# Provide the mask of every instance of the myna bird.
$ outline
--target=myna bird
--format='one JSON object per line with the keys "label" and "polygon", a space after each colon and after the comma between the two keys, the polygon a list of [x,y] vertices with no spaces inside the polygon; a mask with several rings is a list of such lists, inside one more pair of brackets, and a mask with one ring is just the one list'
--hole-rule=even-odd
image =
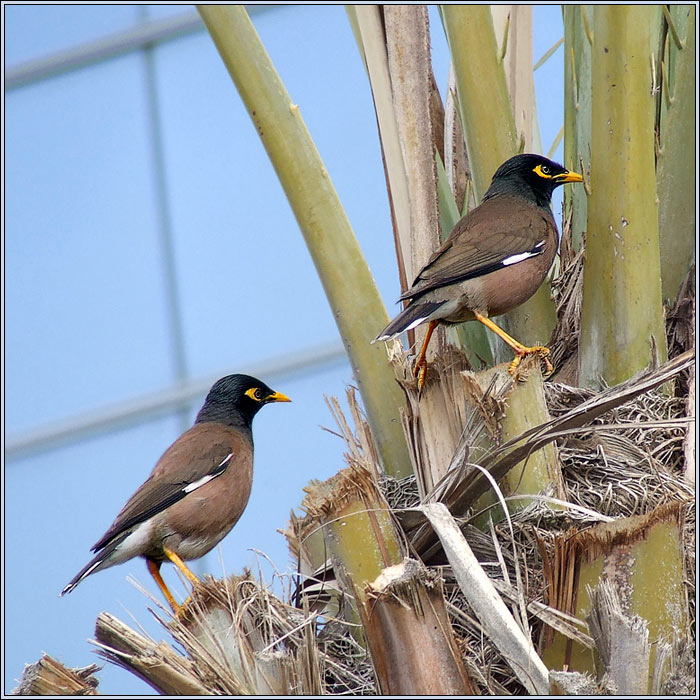
{"label": "myna bird", "polygon": [[551,372],[548,348],[541,346],[527,347],[510,336],[488,317],[502,314],[522,304],[534,294],[542,283],[554,259],[558,244],[558,233],[551,209],[552,190],[565,183],[582,182],[581,176],[540,155],[522,154],[510,158],[498,168],[480,205],[459,220],[449,236],[421,270],[412,285],[399,299],[410,301],[405,308],[374,340],[386,340],[426,322],[429,324],[423,345],[414,367],[414,375],[419,377],[419,387],[423,384],[426,366],[425,354],[432,334],[438,323],[453,324],[477,319],[500,336],[516,353],[508,371],[513,373],[523,357],[529,354],[540,354]]}
{"label": "myna bird", "polygon": [[70,592],[84,579],[93,573],[140,556],[145,557],[149,571],[174,611],[180,610],[160,574],[160,565],[167,560],[173,562],[193,584],[198,580],[183,561],[201,558],[224,538],[240,518],[248,502],[253,478],[253,452],[252,419],[266,403],[291,401],[288,397],[271,389],[263,382],[247,375],[233,374],[218,380],[211,388],[193,426],[180,436],[162,455],[149,477],[130,498],[108,530],[92,548],[96,555],[64,588],[60,595]]}

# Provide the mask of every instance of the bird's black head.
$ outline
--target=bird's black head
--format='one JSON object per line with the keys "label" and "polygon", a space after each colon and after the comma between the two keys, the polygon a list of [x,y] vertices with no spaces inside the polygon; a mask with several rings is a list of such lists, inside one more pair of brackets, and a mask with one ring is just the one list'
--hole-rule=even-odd
{"label": "bird's black head", "polygon": [[212,386],[196,419],[196,423],[208,421],[220,422],[229,425],[246,426],[250,427],[253,418],[263,405],[273,402],[290,402],[289,398],[282,394],[274,391],[262,381],[247,375],[239,374],[233,374],[220,379]]}
{"label": "bird's black head", "polygon": [[560,165],[542,156],[534,154],[519,154],[506,161],[498,168],[484,197],[484,201],[497,195],[510,194],[522,196],[536,203],[540,206],[550,206],[552,193],[554,189],[560,185],[571,182],[582,182],[582,177],[577,173],[569,171]]}

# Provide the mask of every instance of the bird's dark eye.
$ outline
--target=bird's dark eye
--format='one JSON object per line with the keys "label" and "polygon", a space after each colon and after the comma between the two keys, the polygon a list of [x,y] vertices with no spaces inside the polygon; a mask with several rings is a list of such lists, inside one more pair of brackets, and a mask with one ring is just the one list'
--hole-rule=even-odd
{"label": "bird's dark eye", "polygon": [[256,388],[254,391],[254,398],[258,400],[262,400],[262,392],[260,388]]}
{"label": "bird's dark eye", "polygon": [[538,163],[533,170],[533,172],[542,178],[546,179],[550,179],[556,177],[552,173],[552,168],[544,163]]}

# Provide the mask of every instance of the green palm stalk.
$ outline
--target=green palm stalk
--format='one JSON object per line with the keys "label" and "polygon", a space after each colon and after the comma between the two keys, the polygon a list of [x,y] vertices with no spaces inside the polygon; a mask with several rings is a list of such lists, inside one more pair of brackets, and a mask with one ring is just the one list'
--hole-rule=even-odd
{"label": "green palm stalk", "polygon": [[618,384],[649,364],[655,356],[662,361],[666,355],[661,289],[654,142],[655,102],[652,92],[651,49],[660,13],[659,7],[649,6],[598,6],[594,8],[592,59],[592,119],[591,194],[588,205],[588,227],[584,276],[579,362],[581,384],[596,384],[601,377],[609,384]]}
{"label": "green palm stalk", "polygon": [[[565,167],[578,171],[586,178],[590,167],[591,117],[591,47],[590,18],[591,8],[583,5],[565,5],[563,9],[565,36],[564,50],[565,90],[564,158]],[[571,216],[571,232],[573,248],[577,251],[581,248],[582,237],[587,225],[587,195],[584,187],[564,188],[565,216]]]}
{"label": "green palm stalk", "polygon": [[317,269],[345,346],[386,471],[395,476],[411,474],[411,465],[399,421],[399,407],[403,402],[403,396],[386,361],[385,348],[369,344],[376,332],[388,323],[389,318],[341,203],[299,111],[284,87],[243,6],[202,5],[199,11],[253,121],[284,188]]}
{"label": "green palm stalk", "polygon": [[658,133],[657,190],[659,201],[659,228],[663,298],[667,300],[674,300],[694,258],[695,236],[695,171],[696,165],[695,118],[695,5],[670,5],[667,14],[667,25],[661,63],[661,83]]}

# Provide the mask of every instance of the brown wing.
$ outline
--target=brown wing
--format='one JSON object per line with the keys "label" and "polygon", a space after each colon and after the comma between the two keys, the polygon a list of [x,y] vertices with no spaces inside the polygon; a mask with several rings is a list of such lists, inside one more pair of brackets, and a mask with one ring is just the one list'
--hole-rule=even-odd
{"label": "brown wing", "polygon": [[503,195],[496,200],[489,200],[473,210],[458,223],[444,243],[431,257],[416,278],[411,288],[401,295],[400,299],[410,299],[431,290],[484,275],[501,268],[504,260],[512,256],[533,251],[536,244],[556,232],[556,226],[550,211],[524,202],[521,198]]}
{"label": "brown wing", "polygon": [[103,548],[118,535],[161,512],[184,498],[200,484],[221,476],[235,457],[245,451],[252,452],[252,440],[245,433],[214,422],[197,423],[177,439],[160,458],[148,479],[131,497],[108,530],[91,550],[96,551]]}

